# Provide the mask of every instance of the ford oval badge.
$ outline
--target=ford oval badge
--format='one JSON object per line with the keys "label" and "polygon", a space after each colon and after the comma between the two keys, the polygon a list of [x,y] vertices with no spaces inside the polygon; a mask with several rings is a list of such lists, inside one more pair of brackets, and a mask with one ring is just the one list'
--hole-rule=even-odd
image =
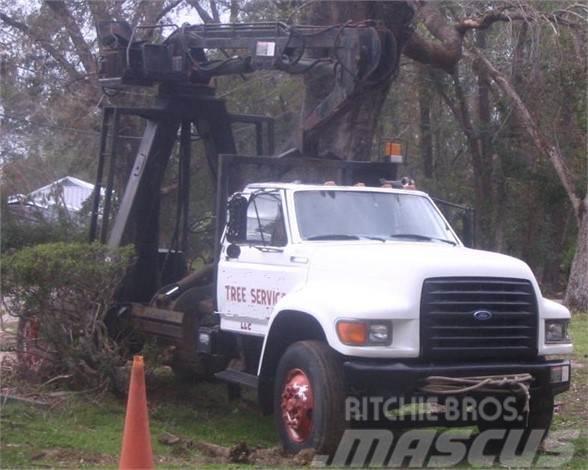
{"label": "ford oval badge", "polygon": [[478,310],[480,311],[475,311],[473,314],[474,319],[480,321],[485,321],[491,319],[493,316],[492,312],[485,310]]}

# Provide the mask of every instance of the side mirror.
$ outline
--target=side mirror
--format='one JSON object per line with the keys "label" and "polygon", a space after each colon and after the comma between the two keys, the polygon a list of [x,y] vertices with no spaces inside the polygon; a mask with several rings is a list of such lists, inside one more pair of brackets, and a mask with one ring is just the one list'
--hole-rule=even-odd
{"label": "side mirror", "polygon": [[228,202],[228,219],[226,236],[228,241],[232,244],[242,242],[246,240],[246,232],[247,212],[248,200],[240,194],[235,194]]}

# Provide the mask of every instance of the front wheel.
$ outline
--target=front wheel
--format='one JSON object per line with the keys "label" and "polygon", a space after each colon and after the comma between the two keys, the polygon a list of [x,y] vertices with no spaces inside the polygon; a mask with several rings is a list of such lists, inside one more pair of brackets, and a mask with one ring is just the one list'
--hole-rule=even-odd
{"label": "front wheel", "polygon": [[305,448],[313,448],[318,454],[330,454],[335,451],[345,428],[344,406],[345,392],[342,365],[336,353],[327,344],[317,341],[300,341],[291,345],[282,356],[278,366],[274,391],[274,415],[280,439],[285,451],[289,453],[296,453]]}

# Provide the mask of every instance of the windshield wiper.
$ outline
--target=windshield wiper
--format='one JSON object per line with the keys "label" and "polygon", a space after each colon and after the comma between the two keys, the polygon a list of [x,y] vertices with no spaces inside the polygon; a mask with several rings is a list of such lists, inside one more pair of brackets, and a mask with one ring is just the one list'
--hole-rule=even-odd
{"label": "windshield wiper", "polygon": [[360,237],[356,235],[340,234],[326,234],[324,235],[317,235],[306,238],[306,240],[358,240],[361,238]]}
{"label": "windshield wiper", "polygon": [[382,237],[374,236],[364,236],[364,238],[371,240],[373,240],[380,241],[385,243],[386,241],[386,239]]}
{"label": "windshield wiper", "polygon": [[404,234],[391,234],[390,237],[393,238],[411,238],[416,240],[431,241],[440,241],[451,245],[456,247],[456,242],[446,239],[417,234],[409,233]]}

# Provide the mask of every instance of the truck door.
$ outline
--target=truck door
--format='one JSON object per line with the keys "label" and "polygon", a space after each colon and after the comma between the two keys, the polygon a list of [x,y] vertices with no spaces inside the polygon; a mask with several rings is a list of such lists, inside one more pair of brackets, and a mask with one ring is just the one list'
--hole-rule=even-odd
{"label": "truck door", "polygon": [[239,243],[240,253],[238,257],[228,258],[226,251],[229,242],[224,241],[218,268],[217,289],[218,309],[221,316],[221,326],[223,330],[230,330],[242,333],[262,336],[266,334],[269,319],[275,305],[283,296],[300,286],[306,278],[307,265],[298,263],[292,261],[292,248],[289,242],[289,227],[285,216],[283,191],[273,190],[263,190],[251,195],[247,206],[246,239],[243,243]]}

